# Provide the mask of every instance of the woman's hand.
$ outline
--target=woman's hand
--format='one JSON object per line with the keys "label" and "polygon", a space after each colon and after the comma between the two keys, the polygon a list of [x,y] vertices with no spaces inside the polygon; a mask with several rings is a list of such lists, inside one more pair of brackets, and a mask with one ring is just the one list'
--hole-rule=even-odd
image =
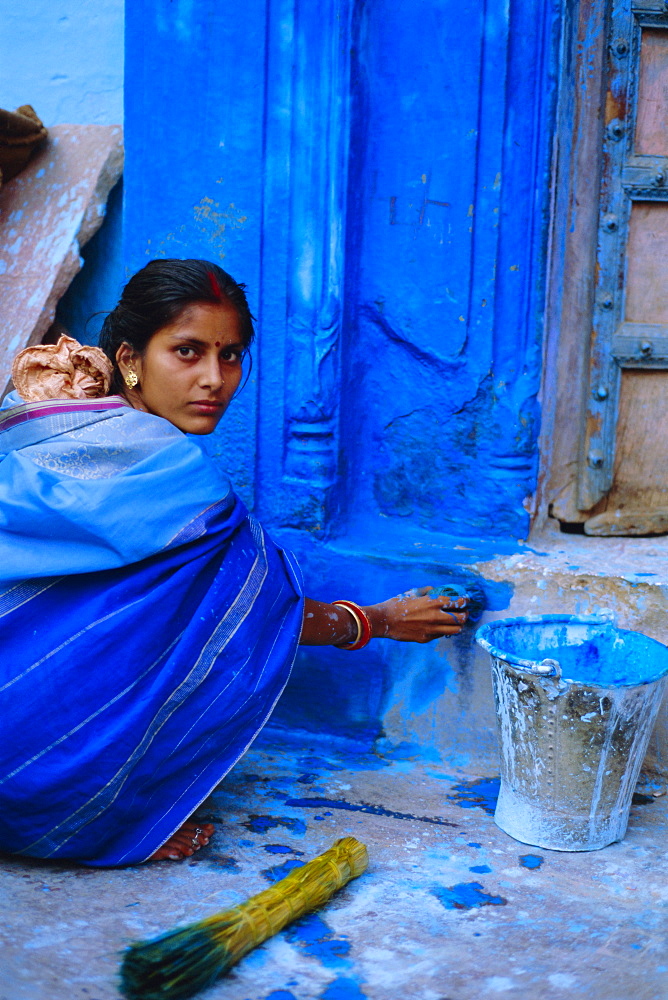
{"label": "woman's hand", "polygon": [[[427,596],[431,588],[425,587],[417,591],[399,596],[378,604],[362,607],[372,625],[372,637],[425,643],[437,638],[454,636],[460,632],[468,616],[466,596],[455,599],[446,596],[436,597]],[[350,612],[341,606],[305,599],[303,627],[300,641],[301,645],[340,645],[354,641],[358,629]]]}
{"label": "woman's hand", "polygon": [[437,638],[454,636],[460,632],[468,617],[467,598],[432,597],[426,596],[431,588],[425,587],[421,596],[402,595],[364,609],[371,620],[374,637],[383,637],[403,641],[425,643]]}

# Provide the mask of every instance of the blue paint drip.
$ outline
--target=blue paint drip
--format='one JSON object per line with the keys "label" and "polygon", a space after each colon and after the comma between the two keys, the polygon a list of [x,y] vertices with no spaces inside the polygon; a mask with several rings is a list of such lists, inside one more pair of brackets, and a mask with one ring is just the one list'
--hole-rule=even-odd
{"label": "blue paint drip", "polygon": [[481,848],[482,844],[474,842],[469,842],[468,841],[467,846],[474,848]]}
{"label": "blue paint drip", "polygon": [[482,874],[491,873],[492,869],[486,865],[477,865],[469,868],[469,872],[470,871],[477,874]]}
{"label": "blue paint drip", "polygon": [[343,767],[332,762],[320,756],[307,756],[299,758],[298,763],[301,767],[308,768],[316,768],[326,770],[339,771],[344,769]]}
{"label": "blue paint drip", "polygon": [[298,850],[287,845],[275,844],[264,845],[264,850],[272,854],[286,854],[291,853],[299,856],[303,856],[304,852]]}
{"label": "blue paint drip", "polygon": [[281,880],[291,871],[296,868],[303,867],[305,863],[295,859],[287,859],[284,863],[261,871],[261,874],[270,882],[276,882]]}
{"label": "blue paint drip", "polygon": [[542,856],[528,854],[519,857],[519,859],[521,866],[527,869],[534,870],[540,868],[543,863],[544,859]]}
{"label": "blue paint drip", "polygon": [[366,994],[361,990],[360,986],[354,979],[347,977],[339,977],[332,982],[320,996],[321,1000],[367,1000]]}
{"label": "blue paint drip", "polygon": [[[441,760],[433,751],[421,744],[404,741],[397,745],[385,746],[383,741],[379,740],[376,745],[378,751],[386,760],[405,761],[423,761],[426,759],[431,759],[435,761]],[[441,678],[440,683],[440,690],[442,690],[443,684],[443,668],[441,663],[440,665]]]}
{"label": "blue paint drip", "polygon": [[464,909],[477,908],[487,905],[507,905],[507,900],[503,897],[490,895],[483,892],[483,886],[477,882],[455,884],[451,887],[435,887],[430,891],[442,904],[447,909]]}
{"label": "blue paint drip", "polygon": [[281,826],[296,834],[304,834],[306,831],[306,826],[300,819],[289,817],[277,817],[265,815],[250,814],[248,820],[240,824],[253,833],[264,834],[274,827]]}
{"label": "blue paint drip", "polygon": [[319,808],[326,805],[333,809],[338,809],[363,813],[390,817],[403,820],[410,820],[451,827],[455,827],[459,825],[437,817],[424,817],[403,813],[364,803],[354,804],[339,800],[332,800],[324,798],[287,799],[285,805],[292,807],[305,808]]}
{"label": "blue paint drip", "polygon": [[344,935],[337,935],[317,914],[312,914],[295,922],[284,932],[287,940],[294,944],[305,954],[318,959],[327,967],[341,966],[350,951],[351,945],[349,939]]}
{"label": "blue paint drip", "polygon": [[462,783],[452,786],[456,794],[447,795],[448,799],[454,801],[462,808],[472,808],[477,807],[482,809],[490,815],[493,815],[495,810],[500,788],[500,779],[495,777],[476,779],[470,782]]}

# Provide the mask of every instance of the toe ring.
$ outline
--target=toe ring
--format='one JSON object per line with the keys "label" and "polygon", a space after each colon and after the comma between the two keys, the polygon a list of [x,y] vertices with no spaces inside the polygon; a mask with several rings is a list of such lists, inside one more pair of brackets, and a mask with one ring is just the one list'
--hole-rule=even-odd
{"label": "toe ring", "polygon": [[200,846],[199,841],[199,837],[203,832],[202,828],[196,827],[195,832],[191,841],[193,849]]}

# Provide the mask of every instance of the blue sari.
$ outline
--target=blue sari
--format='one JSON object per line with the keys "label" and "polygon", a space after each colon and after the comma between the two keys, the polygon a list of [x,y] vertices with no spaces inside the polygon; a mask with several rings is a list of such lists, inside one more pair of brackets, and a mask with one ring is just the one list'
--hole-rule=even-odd
{"label": "blue sari", "polygon": [[289,553],[276,548],[196,443],[163,419],[131,408],[121,398],[24,404],[12,393],[0,411],[0,705],[3,735],[0,765],[0,851],[51,859],[73,859],[95,867],[145,861],[192,814],[249,746],[267,720],[288,679],[301,629],[302,603],[299,571]]}

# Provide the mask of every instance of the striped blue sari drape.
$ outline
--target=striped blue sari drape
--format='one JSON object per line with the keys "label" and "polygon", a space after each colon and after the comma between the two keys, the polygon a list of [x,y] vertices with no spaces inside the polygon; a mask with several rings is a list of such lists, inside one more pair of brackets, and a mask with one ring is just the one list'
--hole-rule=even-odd
{"label": "striped blue sari drape", "polygon": [[[301,626],[301,584],[292,556],[276,547],[231,491],[183,523],[180,530],[148,556],[109,565],[108,548],[101,547],[103,568],[76,573],[66,564],[60,576],[33,573],[31,579],[7,579],[0,589],[0,705],[3,733],[0,767],[0,850],[45,858],[69,858],[91,865],[119,865],[145,860],[189,817],[241,755],[265,723],[288,678]],[[108,494],[126,516],[141,519],[142,511],[125,506],[123,479],[142,471],[121,459],[117,487]],[[0,556],[3,544],[2,501],[4,462],[0,462]],[[214,477],[210,490],[221,490],[203,455],[199,475]],[[175,481],[172,489],[191,494],[195,486]],[[131,484],[129,494],[136,505],[136,484]],[[155,469],[160,455],[150,454]],[[82,428],[92,418],[82,414]]]}

